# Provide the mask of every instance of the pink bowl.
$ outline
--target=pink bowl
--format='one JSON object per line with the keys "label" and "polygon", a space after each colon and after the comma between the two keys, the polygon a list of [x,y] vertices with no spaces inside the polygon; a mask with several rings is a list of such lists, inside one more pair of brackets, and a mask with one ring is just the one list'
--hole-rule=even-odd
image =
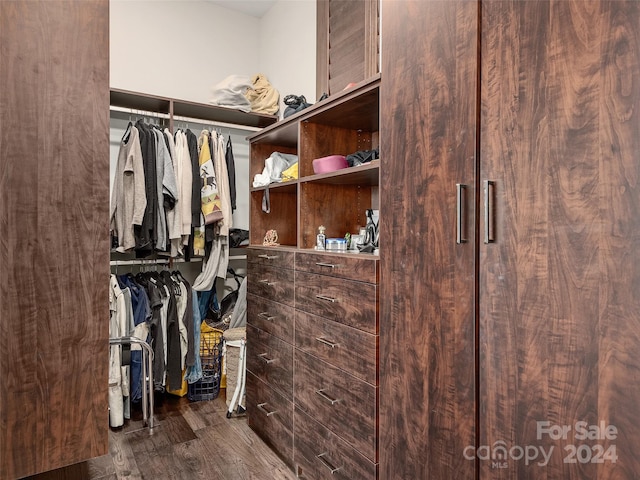
{"label": "pink bowl", "polygon": [[331,172],[348,167],[348,163],[345,156],[341,155],[332,155],[324,157],[313,160],[312,164],[314,173],[318,174]]}

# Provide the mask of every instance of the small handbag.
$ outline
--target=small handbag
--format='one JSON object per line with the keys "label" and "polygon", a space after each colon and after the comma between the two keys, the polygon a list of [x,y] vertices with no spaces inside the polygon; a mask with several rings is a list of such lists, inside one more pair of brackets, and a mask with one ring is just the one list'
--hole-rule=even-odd
{"label": "small handbag", "polygon": [[286,107],[283,113],[283,118],[287,118],[287,117],[296,113],[312,105],[306,101],[306,98],[302,95],[299,96],[295,95],[286,95],[283,101]]}

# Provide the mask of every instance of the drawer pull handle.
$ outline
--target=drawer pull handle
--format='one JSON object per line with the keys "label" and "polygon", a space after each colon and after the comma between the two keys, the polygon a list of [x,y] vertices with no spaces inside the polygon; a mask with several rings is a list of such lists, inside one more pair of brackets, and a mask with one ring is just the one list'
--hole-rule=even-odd
{"label": "drawer pull handle", "polygon": [[263,280],[259,280],[259,283],[261,283],[267,286],[273,286],[277,283],[276,282],[272,282],[266,279],[261,279]]}
{"label": "drawer pull handle", "polygon": [[334,264],[321,262],[316,262],[316,266],[332,268],[332,269],[337,268],[341,265],[337,264]]}
{"label": "drawer pull handle", "polygon": [[327,454],[326,452],[325,452],[318,455],[317,456],[317,457],[325,467],[329,470],[332,475],[339,471],[341,467],[335,467],[329,462],[324,458]]}
{"label": "drawer pull handle", "polygon": [[271,321],[275,320],[276,317],[272,316],[269,315],[268,312],[261,312],[257,315],[260,317],[265,319],[269,321]]}
{"label": "drawer pull handle", "polygon": [[264,408],[267,403],[259,403],[261,404],[257,404],[257,408],[261,411],[268,417],[276,413],[277,412],[276,410],[270,411],[269,411],[265,408]]}
{"label": "drawer pull handle", "polygon": [[267,364],[271,364],[271,363],[275,362],[275,359],[271,359],[267,357],[267,353],[263,353],[256,355],[261,359]]}
{"label": "drawer pull handle", "polygon": [[336,303],[338,300],[336,298],[330,297],[323,295],[316,295],[316,298],[322,300],[329,301],[327,302]]}
{"label": "drawer pull handle", "polygon": [[277,255],[260,254],[259,253],[258,258],[268,259],[266,260],[272,260],[278,258],[278,256]]}
{"label": "drawer pull handle", "polygon": [[342,400],[338,399],[335,399],[326,394],[322,388],[321,390],[317,390],[315,393],[328,402],[332,405],[334,405]]}
{"label": "drawer pull handle", "polygon": [[326,345],[332,348],[335,348],[339,346],[339,344],[337,343],[332,342],[322,337],[316,337],[316,339],[317,341]]}

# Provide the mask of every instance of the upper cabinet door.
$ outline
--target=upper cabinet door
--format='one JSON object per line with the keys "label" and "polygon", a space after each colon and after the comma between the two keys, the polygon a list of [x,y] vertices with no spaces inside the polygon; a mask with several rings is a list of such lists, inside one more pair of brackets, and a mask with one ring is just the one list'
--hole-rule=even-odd
{"label": "upper cabinet door", "polygon": [[640,418],[636,412],[640,401],[640,248],[640,34],[640,1],[516,1],[482,1],[481,148],[480,160],[481,200],[479,286],[480,350],[479,446],[490,449],[479,453],[482,479],[530,479],[637,478],[640,473]]}
{"label": "upper cabinet door", "polygon": [[341,91],[351,83],[357,83],[372,77],[380,71],[379,62],[380,29],[379,0],[317,0],[317,62],[316,73],[317,77],[316,88],[318,99],[324,92],[330,95]]}
{"label": "upper cabinet door", "polygon": [[475,445],[475,229],[475,163],[478,75],[478,2],[427,1],[423,0],[401,1],[382,1],[382,61],[380,150],[380,215],[384,220],[380,227],[381,294],[380,303],[380,477],[384,479],[475,479],[475,461],[464,457],[465,447]]}

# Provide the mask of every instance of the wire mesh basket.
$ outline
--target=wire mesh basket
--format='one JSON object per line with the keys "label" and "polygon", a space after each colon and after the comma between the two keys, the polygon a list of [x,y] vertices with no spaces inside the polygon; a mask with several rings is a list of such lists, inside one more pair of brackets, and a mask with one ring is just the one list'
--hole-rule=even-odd
{"label": "wire mesh basket", "polygon": [[200,351],[200,356],[203,373],[202,379],[194,383],[188,385],[188,391],[187,396],[190,401],[196,401],[213,400],[219,396],[221,375],[221,367],[223,340],[223,331],[209,327],[204,321],[201,328]]}

